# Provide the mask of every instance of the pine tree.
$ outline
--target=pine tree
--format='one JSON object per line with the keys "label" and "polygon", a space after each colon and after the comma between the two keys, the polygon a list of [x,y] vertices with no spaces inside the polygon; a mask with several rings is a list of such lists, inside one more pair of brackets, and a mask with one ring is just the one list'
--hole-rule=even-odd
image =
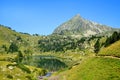
{"label": "pine tree", "polygon": [[23,59],[23,55],[21,51],[18,51],[18,53],[15,59],[17,63],[21,63]]}
{"label": "pine tree", "polygon": [[11,43],[10,48],[9,46],[9,51],[7,52],[12,52],[10,53],[17,52],[18,51],[18,47],[15,43]]}
{"label": "pine tree", "polygon": [[101,39],[98,39],[95,44],[94,47],[94,51],[97,55],[100,49],[100,45],[99,40]]}

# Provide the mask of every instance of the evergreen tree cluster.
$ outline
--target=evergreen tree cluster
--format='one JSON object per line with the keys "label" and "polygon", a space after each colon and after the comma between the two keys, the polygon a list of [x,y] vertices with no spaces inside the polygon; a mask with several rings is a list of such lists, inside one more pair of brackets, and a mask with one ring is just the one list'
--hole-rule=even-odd
{"label": "evergreen tree cluster", "polygon": [[106,47],[115,42],[119,40],[120,40],[120,32],[115,31],[112,35],[113,36],[108,37],[105,43],[105,47]]}
{"label": "evergreen tree cluster", "polygon": [[99,37],[94,46],[94,52],[97,54],[102,46],[105,46],[106,47],[119,40],[120,40],[120,32],[114,31],[116,32],[112,32],[114,33],[109,37],[108,37],[104,43],[101,43],[100,40],[102,38]]}
{"label": "evergreen tree cluster", "polygon": [[53,36],[51,37],[46,37],[42,39],[38,40],[38,44],[40,48],[40,51],[46,52],[51,51],[55,51],[56,52],[61,51],[74,50],[78,48],[78,49],[82,49],[81,48],[82,45],[79,44],[83,44],[85,40],[84,38],[79,39],[75,39],[74,37],[74,39],[68,36],[66,37],[59,36],[61,37],[57,36]]}
{"label": "evergreen tree cluster", "polygon": [[14,52],[18,52],[18,47],[16,43],[12,42],[9,47],[8,53],[9,52],[13,53]]}

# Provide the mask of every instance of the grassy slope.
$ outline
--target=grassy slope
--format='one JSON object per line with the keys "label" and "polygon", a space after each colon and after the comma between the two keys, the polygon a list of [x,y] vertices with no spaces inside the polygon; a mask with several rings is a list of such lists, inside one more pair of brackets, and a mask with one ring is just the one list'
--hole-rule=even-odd
{"label": "grassy slope", "polygon": [[0,26],[0,46],[4,44],[6,44],[8,47],[11,41],[15,41],[17,36],[21,36],[19,37],[26,39],[28,36],[29,38],[29,35],[21,34],[12,30],[2,26]]}
{"label": "grassy slope", "polygon": [[80,65],[76,66],[75,66],[71,69],[64,72],[60,73],[58,77],[59,79],[60,80],[120,80],[120,74],[119,76],[120,72],[120,60],[116,59],[106,58],[100,58],[94,57],[92,58],[88,58],[88,59],[83,61]]}
{"label": "grassy slope", "polygon": [[[30,74],[27,73],[23,71],[19,68],[15,66],[14,69],[11,70],[6,67],[6,65],[11,64],[13,63],[6,60],[9,58],[13,58],[17,55],[15,54],[5,54],[4,55],[5,51],[1,51],[3,52],[0,52],[0,79],[4,80],[8,80],[10,79],[6,77],[11,75],[13,78],[12,80],[18,80],[16,79],[24,80],[28,80],[27,77],[31,78],[29,77],[33,78],[39,75],[38,71],[39,72],[41,72],[41,69],[40,68],[30,67],[32,66],[27,66],[31,71],[35,70],[35,72],[33,72]],[[21,37],[23,41],[19,47],[19,50],[23,51],[24,50],[28,48],[28,49],[33,50],[34,50],[34,47],[37,42],[37,41],[40,37],[28,35],[26,34],[22,34],[14,31],[3,26],[0,26],[0,50],[2,49],[1,47],[2,45],[6,45],[7,47],[8,48],[9,48],[11,41],[16,41],[16,39],[19,35]],[[17,45],[19,42],[21,41],[17,41]],[[26,46],[24,45],[27,44]]]}
{"label": "grassy slope", "polygon": [[99,55],[103,55],[112,56],[120,57],[120,41],[118,41],[105,48],[102,48],[99,53]]}
{"label": "grassy slope", "polygon": [[[0,38],[1,40],[9,41],[10,39],[14,39],[15,38],[15,36],[21,36],[21,34],[10,29],[7,28],[3,26],[0,26]],[[24,35],[24,34],[23,35]],[[24,36],[25,37],[25,36]],[[6,40],[7,39],[7,40]]]}
{"label": "grassy slope", "polygon": [[[13,80],[22,79],[26,79],[26,77],[24,77],[28,75],[20,70],[22,69],[20,69],[16,67],[15,67],[11,70],[5,66],[8,64],[12,64],[10,62],[4,61],[0,61],[0,68],[1,66],[0,71],[0,79],[5,80],[11,79],[6,77],[9,75],[11,75],[13,78]],[[21,77],[21,75],[22,75],[22,76]]]}
{"label": "grassy slope", "polygon": [[[12,41],[13,42],[17,42],[17,43],[19,46],[19,50],[24,51],[25,49],[29,49],[35,51],[36,49],[36,51],[40,50],[34,47],[38,45],[37,44],[38,40],[42,37],[40,36],[32,36],[27,34],[23,34],[16,32],[13,30],[7,28],[3,26],[0,26],[0,47],[1,49],[2,45],[6,45],[6,46],[8,49]],[[16,40],[17,37],[21,37],[22,39],[22,41],[18,40]]]}
{"label": "grassy slope", "polygon": [[[31,71],[31,73],[28,73],[24,70],[20,68],[16,65],[17,66],[13,66],[12,65],[13,69],[9,69],[7,66],[7,65],[14,64],[16,63],[14,62],[10,62],[9,59],[11,58],[15,58],[16,56],[15,52],[14,54],[0,54],[0,79],[3,80],[36,80],[39,75],[43,73],[43,69],[39,68],[38,68],[31,66],[23,65]],[[13,77],[11,79],[8,77]]]}

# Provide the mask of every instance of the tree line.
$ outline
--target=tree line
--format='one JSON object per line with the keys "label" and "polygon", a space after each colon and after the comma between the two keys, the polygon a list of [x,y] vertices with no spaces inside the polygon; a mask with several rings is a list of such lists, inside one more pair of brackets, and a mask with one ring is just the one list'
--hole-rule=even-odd
{"label": "tree line", "polygon": [[[99,37],[95,44],[94,47],[94,52],[97,53],[98,53],[100,49],[102,46],[106,47],[109,46],[115,42],[119,40],[120,40],[120,32],[114,31],[116,32],[112,32],[114,33],[109,37],[108,36],[105,42],[106,43],[101,43],[100,40],[100,39]],[[102,45],[100,44],[104,44]]]}
{"label": "tree line", "polygon": [[48,37],[50,36],[43,38],[39,40],[38,41],[38,45],[40,49],[40,51],[44,52],[55,51],[55,52],[62,51],[73,50],[77,49],[81,50],[82,49],[82,45],[79,44],[83,44],[85,40],[84,38],[79,39],[73,38],[69,36],[64,36],[66,37],[62,36],[52,36]]}

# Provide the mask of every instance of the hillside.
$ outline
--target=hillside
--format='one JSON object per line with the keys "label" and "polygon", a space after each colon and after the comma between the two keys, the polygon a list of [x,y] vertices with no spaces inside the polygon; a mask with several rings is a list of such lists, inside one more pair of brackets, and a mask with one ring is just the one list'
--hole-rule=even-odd
{"label": "hillside", "polygon": [[120,40],[116,42],[107,47],[101,49],[99,53],[97,54],[104,56],[111,56],[120,57]]}
{"label": "hillside", "polygon": [[120,72],[119,70],[120,66],[120,60],[116,59],[106,58],[101,58],[95,57],[91,58],[89,56],[86,60],[85,58],[84,61],[80,64],[76,66],[73,66],[72,69],[64,71],[60,73],[55,76],[53,76],[48,80],[119,80],[120,78],[120,74],[119,76]]}
{"label": "hillside", "polygon": [[43,68],[38,68],[34,66],[26,65],[25,66],[24,61],[27,61],[28,63],[28,57],[29,59],[31,55],[36,52],[37,53],[39,51],[38,48],[34,48],[37,46],[37,41],[42,37],[38,36],[34,36],[30,35],[27,33],[22,33],[16,32],[16,31],[11,29],[10,27],[5,27],[7,26],[0,25],[0,79],[5,80],[34,80],[38,79],[39,74],[40,75],[44,75],[46,74],[46,70],[42,69]]}
{"label": "hillside", "polygon": [[[14,63],[7,61],[0,61],[0,79],[3,80],[37,80],[37,76],[42,75],[44,74],[44,70],[40,68],[37,68],[32,66],[20,65],[16,65],[16,63]],[[30,72],[27,72],[28,71]]]}
{"label": "hillside", "polygon": [[[24,50],[31,49],[34,51],[34,50],[38,51],[38,49],[34,47],[38,46],[37,45],[38,40],[42,37],[40,36],[33,36],[27,33],[17,32],[16,31],[11,29],[10,27],[5,27],[7,26],[0,25],[0,53],[6,53],[9,49],[11,44],[15,44],[18,48],[20,51],[24,52]],[[4,50],[5,49],[7,50]]]}
{"label": "hillside", "polygon": [[9,27],[7,27],[0,25],[0,45],[5,45],[3,44],[9,45],[11,42],[18,41],[16,40],[21,41],[23,39],[24,42],[26,38],[30,36],[31,35],[27,35],[19,33],[13,30]]}
{"label": "hillside", "polygon": [[110,32],[108,31],[113,31],[114,29],[108,26],[100,24],[87,20],[83,18],[82,18],[79,14],[75,16],[71,19],[59,26],[54,30],[53,34],[68,35],[75,36],[73,37],[80,36],[78,37],[84,36],[88,36],[97,34],[101,33]]}
{"label": "hillside", "polygon": [[8,27],[1,25],[0,26],[0,40],[7,42],[9,42],[13,40],[17,39],[17,37],[21,36],[23,38],[29,37],[31,35],[23,34],[19,33],[14,30],[13,30],[9,27]]}

